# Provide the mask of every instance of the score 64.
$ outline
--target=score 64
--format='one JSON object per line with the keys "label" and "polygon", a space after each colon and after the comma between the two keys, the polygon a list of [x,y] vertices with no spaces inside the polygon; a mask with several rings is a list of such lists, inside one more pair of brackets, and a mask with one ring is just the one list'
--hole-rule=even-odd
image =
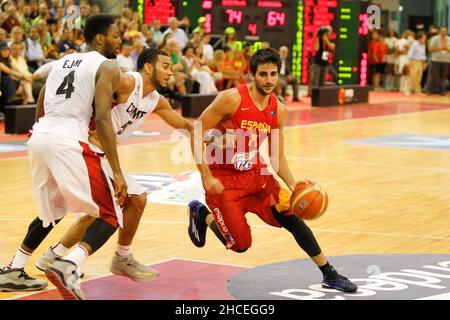
{"label": "score 64", "polygon": [[270,11],[268,12],[267,13],[267,21],[266,19],[267,26],[272,27],[274,27],[278,25],[283,26],[285,25],[286,19],[286,12]]}

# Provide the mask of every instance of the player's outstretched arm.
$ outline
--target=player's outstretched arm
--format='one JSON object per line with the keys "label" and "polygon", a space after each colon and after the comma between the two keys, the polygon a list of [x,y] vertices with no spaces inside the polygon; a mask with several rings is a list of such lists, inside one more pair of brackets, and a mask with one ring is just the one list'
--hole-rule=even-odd
{"label": "player's outstretched arm", "polygon": [[[284,139],[284,129],[288,116],[288,112],[284,105],[280,103],[278,105],[278,120],[277,131],[278,139],[273,142],[269,138],[269,149],[271,162],[272,166],[277,173],[279,177],[283,180],[291,191],[294,191],[296,184],[296,182],[290,169],[287,160],[285,156]],[[272,145],[272,143],[278,143],[277,146]],[[278,157],[276,156],[278,153]],[[274,151],[277,150],[277,152]]]}
{"label": "player's outstretched arm", "polygon": [[[206,191],[213,193],[221,193],[223,190],[223,185],[212,174],[207,163],[204,158],[204,135],[206,131],[217,126],[221,121],[229,119],[233,115],[240,103],[240,96],[235,88],[221,92],[210,105],[205,109],[199,118],[195,123],[194,134],[191,138],[191,147],[195,161],[202,178],[203,185]],[[197,127],[199,123],[202,127]]]}
{"label": "player's outstretched arm", "polygon": [[115,87],[119,80],[119,71],[116,65],[110,61],[106,61],[101,64],[97,74],[95,93],[95,119],[97,135],[114,174],[115,195],[118,200],[119,205],[122,205],[127,196],[127,186],[121,170],[117,152],[116,141],[116,136],[114,132],[111,117],[111,108],[113,95]]}
{"label": "player's outstretched arm", "polygon": [[170,126],[175,129],[182,129],[188,131],[191,137],[193,134],[193,125],[191,122],[184,118],[177,112],[173,110],[170,104],[164,96],[160,96],[159,100],[154,112],[166,123]]}
{"label": "player's outstretched arm", "polygon": [[37,122],[41,116],[42,117],[44,114],[44,106],[45,88],[45,83],[44,85],[41,89],[39,94],[36,106],[35,122]]}

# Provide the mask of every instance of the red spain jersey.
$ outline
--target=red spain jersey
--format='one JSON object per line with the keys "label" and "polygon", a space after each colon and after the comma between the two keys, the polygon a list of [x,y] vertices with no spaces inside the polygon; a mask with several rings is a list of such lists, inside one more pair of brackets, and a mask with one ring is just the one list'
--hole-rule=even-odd
{"label": "red spain jersey", "polygon": [[269,105],[263,110],[259,110],[252,100],[249,92],[248,85],[238,85],[237,88],[241,97],[241,102],[231,119],[221,122],[216,128],[223,133],[226,131],[233,132],[236,136],[236,144],[234,148],[229,148],[223,151],[216,149],[207,151],[207,157],[210,168],[213,172],[223,171],[236,173],[249,171],[258,167],[265,167],[266,165],[260,156],[259,149],[261,145],[266,138],[270,138],[271,131],[277,126],[278,118],[278,102],[277,97],[273,94],[270,95]]}

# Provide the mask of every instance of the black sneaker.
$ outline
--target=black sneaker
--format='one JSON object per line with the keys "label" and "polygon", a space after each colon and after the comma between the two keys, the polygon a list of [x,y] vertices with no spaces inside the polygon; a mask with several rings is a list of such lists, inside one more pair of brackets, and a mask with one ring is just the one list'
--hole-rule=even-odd
{"label": "black sneaker", "polygon": [[322,287],[335,289],[339,291],[347,292],[351,293],[352,292],[356,292],[358,288],[356,288],[358,287],[347,278],[341,275],[336,272],[328,274],[326,274],[323,279],[322,286]]}
{"label": "black sneaker", "polygon": [[206,239],[207,223],[200,218],[200,212],[201,208],[207,207],[197,200],[192,200],[188,205],[189,222],[188,233],[191,240],[194,245],[198,247],[202,247],[205,245]]}

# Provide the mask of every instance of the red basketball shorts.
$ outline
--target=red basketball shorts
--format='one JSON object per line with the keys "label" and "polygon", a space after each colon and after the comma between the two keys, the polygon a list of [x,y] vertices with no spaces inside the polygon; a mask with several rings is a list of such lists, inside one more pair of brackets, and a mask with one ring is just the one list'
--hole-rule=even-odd
{"label": "red basketball shorts", "polygon": [[260,175],[260,169],[256,168],[245,173],[223,172],[213,172],[214,176],[221,181],[224,186],[224,191],[220,194],[213,195],[206,192],[206,202],[213,214],[217,225],[222,234],[226,240],[228,248],[238,252],[242,252],[248,249],[251,245],[252,240],[250,227],[245,216],[246,212],[251,212],[259,216],[263,221],[272,226],[277,227],[281,227],[274,217],[272,211],[272,207],[281,213],[288,215],[293,213],[289,211],[290,205],[290,192],[282,187],[272,175]]}

